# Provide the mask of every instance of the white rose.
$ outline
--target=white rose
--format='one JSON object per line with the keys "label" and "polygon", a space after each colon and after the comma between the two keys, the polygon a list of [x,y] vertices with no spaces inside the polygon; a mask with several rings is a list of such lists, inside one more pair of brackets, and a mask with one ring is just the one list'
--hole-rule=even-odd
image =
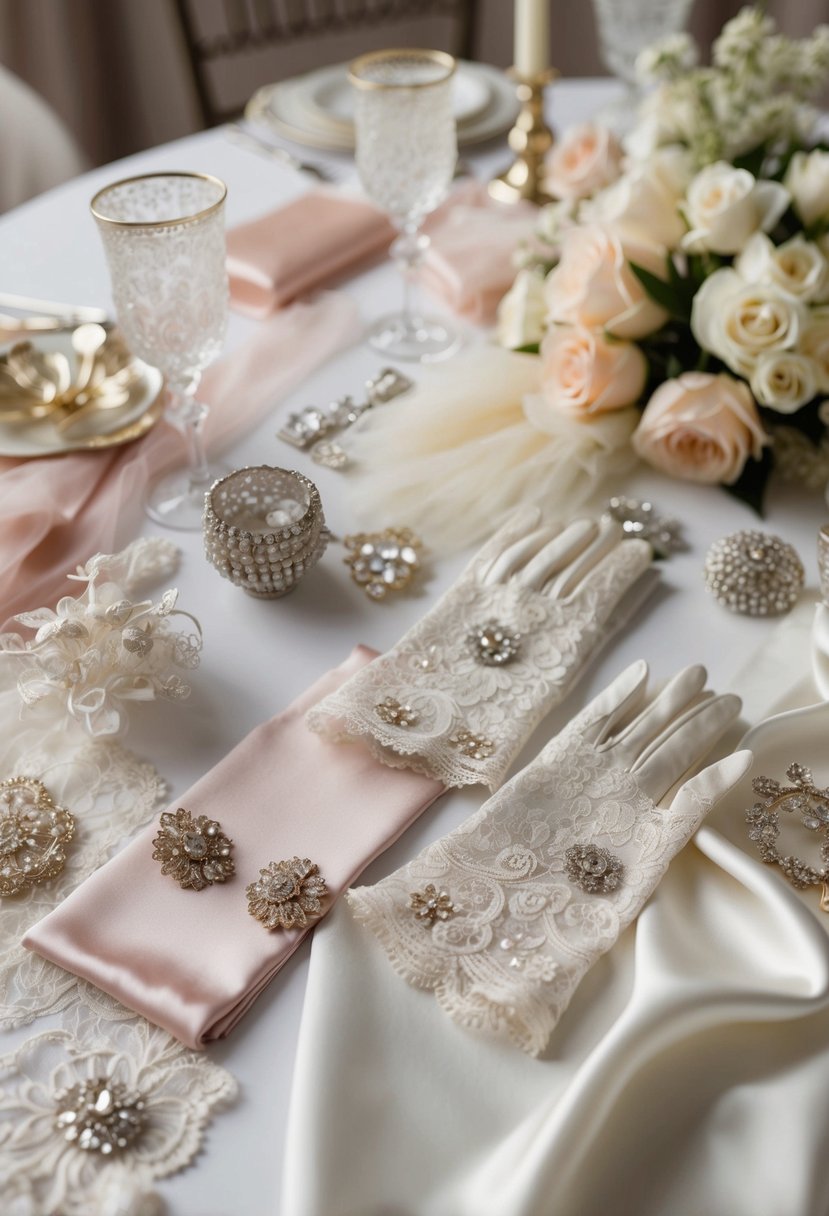
{"label": "white rose", "polygon": [[805,355],[790,351],[768,352],[759,358],[751,375],[750,382],[752,393],[758,402],[783,414],[793,413],[813,398],[817,392],[817,376],[815,363]]}
{"label": "white rose", "polygon": [[588,122],[571,127],[554,146],[547,160],[545,186],[549,193],[560,199],[585,199],[618,178],[623,151],[615,136],[606,128],[596,123]]}
{"label": "white rose", "polygon": [[690,157],[686,150],[676,146],[669,146],[655,152],[648,162],[635,165],[616,182],[582,205],[579,216],[588,223],[608,224],[625,240],[656,243],[671,248],[677,248],[687,228],[677,208],[690,178]]}
{"label": "white rose", "polygon": [[540,342],[543,335],[546,310],[544,295],[544,280],[540,275],[529,269],[522,269],[517,275],[513,285],[499,303],[497,313],[497,334],[499,343],[509,349],[516,349]]}
{"label": "white rose", "polygon": [[809,226],[819,220],[829,220],[829,151],[816,150],[810,153],[796,152],[790,162],[784,177],[784,185],[792,197],[793,205],[804,225]]}
{"label": "white rose", "polygon": [[773,286],[747,283],[732,269],[726,268],[717,271],[704,282],[693,300],[691,326],[694,337],[701,347],[724,361],[730,369],[748,378],[763,354],[795,348],[808,314],[802,305],[782,295]]}
{"label": "white rose", "polygon": [[689,185],[683,210],[690,229],[683,239],[682,246],[690,252],[712,252],[726,255],[739,253],[752,234],[758,230],[770,231],[784,213],[789,203],[789,193],[781,183],[758,180],[746,169],[738,169],[722,160],[701,170]]}
{"label": "white rose", "polygon": [[816,244],[806,241],[802,235],[798,235],[777,247],[764,233],[756,233],[749,240],[734,264],[735,271],[747,282],[773,284],[784,295],[802,302],[814,300],[822,294],[826,286],[829,264]]}
{"label": "white rose", "polygon": [[829,307],[811,309],[801,331],[797,350],[813,361],[818,387],[822,392],[829,392]]}

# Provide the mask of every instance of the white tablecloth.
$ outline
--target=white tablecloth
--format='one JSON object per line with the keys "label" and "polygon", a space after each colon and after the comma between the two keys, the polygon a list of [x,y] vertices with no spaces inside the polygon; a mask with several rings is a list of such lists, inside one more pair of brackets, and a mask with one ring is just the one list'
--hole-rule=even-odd
{"label": "white tablecloth", "polygon": [[[219,578],[203,559],[200,535],[175,534],[184,554],[180,576],[181,606],[200,616],[206,645],[191,699],[183,706],[137,708],[128,746],[149,758],[179,793],[222,757],[246,732],[278,710],[360,641],[382,649],[394,642],[423,610],[424,599],[402,597],[388,604],[371,604],[350,581],[338,547],[332,545],[320,568],[288,599],[257,602]],[[109,305],[110,291],[102,249],[87,208],[90,197],[103,183],[126,174],[168,169],[205,170],[228,182],[228,224],[238,223],[302,193],[312,184],[292,171],[237,147],[219,128],[100,169],[36,200],[0,219],[0,283],[4,290],[76,303]],[[196,1166],[159,1186],[175,1216],[270,1216],[277,1213],[288,1095],[303,998],[310,941],[290,961],[229,1040],[209,1050],[239,1078],[242,1096],[234,1108],[216,1118]],[[708,544],[728,531],[757,524],[750,511],[718,490],[677,483],[643,471],[626,488],[683,520],[690,549],[664,565],[663,587],[639,622],[590,671],[571,703],[546,724],[526,754],[530,756],[567,716],[630,661],[645,656],[658,679],[693,660],[706,664],[714,687],[725,688],[772,628],[767,622],[730,615],[715,604],[702,587],[701,567]],[[267,462],[298,467],[317,481],[333,531],[341,536],[351,527],[338,475],[321,469],[274,438],[279,422],[291,408],[355,391],[380,366],[376,355],[360,345],[320,371],[291,400],[275,401],[272,416],[231,453],[235,464]],[[814,537],[827,511],[819,497],[778,485],[769,497],[768,526],[798,547],[815,586]],[[371,869],[374,878],[396,867],[427,841],[449,830],[481,802],[479,790],[447,796]],[[576,80],[559,84],[551,97],[553,121],[561,127],[588,115],[612,96],[612,84]],[[369,320],[397,303],[400,287],[393,267],[384,264],[343,284]],[[461,559],[439,563],[426,590],[431,599],[453,581]],[[232,317],[226,349],[232,350],[257,323]],[[504,151],[489,151],[475,158],[484,174],[504,164]],[[44,1021],[0,1040],[4,1052],[50,1023]]]}

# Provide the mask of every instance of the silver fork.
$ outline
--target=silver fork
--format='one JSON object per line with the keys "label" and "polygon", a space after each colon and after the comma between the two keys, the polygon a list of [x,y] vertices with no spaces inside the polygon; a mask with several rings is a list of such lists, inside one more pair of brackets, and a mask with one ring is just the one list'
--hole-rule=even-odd
{"label": "silver fork", "polygon": [[333,182],[337,180],[338,172],[329,166],[302,160],[286,149],[254,134],[237,123],[230,123],[225,128],[228,138],[242,147],[278,161],[297,170],[305,172],[325,182]]}

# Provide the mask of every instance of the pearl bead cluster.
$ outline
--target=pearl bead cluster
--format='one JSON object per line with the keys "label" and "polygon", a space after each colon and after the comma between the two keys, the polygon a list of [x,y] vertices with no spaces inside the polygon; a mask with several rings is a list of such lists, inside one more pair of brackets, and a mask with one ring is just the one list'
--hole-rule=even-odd
{"label": "pearl bead cluster", "polygon": [[325,551],[329,538],[319,493],[314,483],[298,472],[266,466],[238,469],[216,482],[206,496],[203,523],[205,554],[220,574],[253,595],[262,598],[277,598],[291,591],[307,571],[313,567]]}

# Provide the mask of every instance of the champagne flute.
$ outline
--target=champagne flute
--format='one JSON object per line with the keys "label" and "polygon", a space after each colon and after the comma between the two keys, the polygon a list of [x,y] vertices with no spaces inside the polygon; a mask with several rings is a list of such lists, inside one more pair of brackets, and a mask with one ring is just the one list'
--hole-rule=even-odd
{"label": "champagne flute", "polygon": [[412,284],[430,242],[420,230],[424,217],[438,206],[447,193],[453,177],[457,156],[456,128],[452,109],[452,81],[456,65],[451,55],[435,50],[393,49],[365,54],[350,64],[349,79],[355,90],[356,165],[367,196],[389,213],[400,234],[390,251],[403,270],[405,287],[402,311],[383,317],[369,332],[369,343],[391,358],[413,361],[428,361],[445,357],[458,347],[458,334],[441,320],[424,317],[411,309]]}
{"label": "champagne flute", "polygon": [[219,179],[203,173],[172,172],[144,175],[116,182],[99,191],[90,203],[107,255],[118,323],[132,352],[165,374],[170,419],[183,431],[188,447],[189,466],[158,479],[150,489],[145,507],[150,517],[169,528],[200,530],[205,490],[227,470],[207,462],[203,430],[209,407],[195,398],[202,371],[219,355],[224,340],[228,307],[228,284],[225,263],[224,204],[227,186]]}

